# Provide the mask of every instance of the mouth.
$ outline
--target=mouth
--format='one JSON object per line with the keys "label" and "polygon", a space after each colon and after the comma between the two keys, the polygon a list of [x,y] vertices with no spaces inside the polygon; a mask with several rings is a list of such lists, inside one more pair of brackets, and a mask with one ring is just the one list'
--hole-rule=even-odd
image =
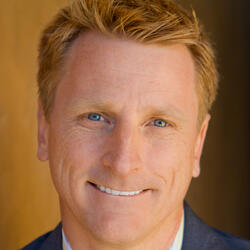
{"label": "mouth", "polygon": [[130,196],[134,196],[138,195],[143,192],[147,191],[148,190],[143,190],[127,191],[123,191],[115,190],[110,188],[95,184],[96,183],[89,182],[87,182],[95,188],[104,193],[115,196],[123,196],[125,197]]}

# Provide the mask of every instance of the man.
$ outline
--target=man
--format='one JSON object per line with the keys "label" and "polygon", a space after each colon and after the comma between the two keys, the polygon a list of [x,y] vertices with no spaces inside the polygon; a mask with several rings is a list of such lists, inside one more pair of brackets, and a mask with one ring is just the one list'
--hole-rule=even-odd
{"label": "man", "polygon": [[59,197],[62,223],[53,231],[41,237],[23,249],[71,249],[78,250],[141,249],[145,250],[180,249],[188,250],[213,249],[250,249],[250,244],[246,241],[209,227],[196,216],[184,201],[192,177],[199,177],[200,168],[199,163],[203,145],[210,118],[209,111],[215,98],[217,86],[217,73],[212,49],[203,32],[194,13],[190,15],[180,8],[175,2],[167,0],[77,0],[60,11],[44,32],[40,44],[38,83],[39,87],[38,132],[38,158],[42,161],[49,161],[53,181]]}

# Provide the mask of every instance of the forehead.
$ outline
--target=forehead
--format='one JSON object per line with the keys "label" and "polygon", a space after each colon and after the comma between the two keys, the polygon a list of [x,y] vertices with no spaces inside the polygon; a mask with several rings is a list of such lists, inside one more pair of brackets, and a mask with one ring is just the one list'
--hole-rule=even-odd
{"label": "forehead", "polygon": [[195,88],[195,72],[193,60],[187,48],[183,45],[178,44],[165,46],[153,45],[145,45],[129,40],[108,38],[98,33],[89,32],[81,34],[71,47],[66,58],[62,81],[58,88],[65,88],[64,99],[67,99],[67,96],[78,101],[89,99],[96,103],[105,103],[107,100],[111,105],[115,102],[117,107],[129,99],[135,105],[143,104],[142,108],[150,105],[155,109],[152,104],[157,103],[161,106],[161,110],[166,105],[174,107],[178,102],[184,110],[186,105],[197,106],[197,98]]}
{"label": "forehead", "polygon": [[108,37],[96,32],[87,32],[80,35],[73,43],[67,57],[67,64],[75,67],[74,63],[85,62],[89,69],[101,65],[104,72],[106,70],[110,71],[118,69],[126,72],[139,74],[140,72],[144,76],[151,76],[155,78],[160,78],[166,74],[166,67],[171,68],[173,74],[181,71],[184,79],[188,76],[193,77],[193,74],[189,73],[194,70],[194,66],[192,57],[185,45],[177,44],[168,45],[164,46],[160,45],[148,45],[122,38],[118,38],[116,39]]}

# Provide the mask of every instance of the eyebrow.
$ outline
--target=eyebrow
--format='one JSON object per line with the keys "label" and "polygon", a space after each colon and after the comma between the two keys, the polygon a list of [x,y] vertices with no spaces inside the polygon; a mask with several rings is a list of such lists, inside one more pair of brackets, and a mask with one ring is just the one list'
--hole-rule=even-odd
{"label": "eyebrow", "polygon": [[68,112],[71,113],[72,111],[72,110],[77,112],[81,111],[85,111],[87,109],[93,109],[99,111],[106,111],[110,113],[116,115],[114,114],[118,112],[115,112],[114,105],[109,102],[96,101],[92,100],[85,99],[80,101],[74,102],[71,103],[68,109]]}
{"label": "eyebrow", "polygon": [[185,114],[178,109],[172,106],[170,107],[165,107],[167,108],[161,107],[157,108],[153,107],[148,107],[150,108],[146,110],[145,115],[146,116],[162,116],[169,117],[184,121],[186,118]]}

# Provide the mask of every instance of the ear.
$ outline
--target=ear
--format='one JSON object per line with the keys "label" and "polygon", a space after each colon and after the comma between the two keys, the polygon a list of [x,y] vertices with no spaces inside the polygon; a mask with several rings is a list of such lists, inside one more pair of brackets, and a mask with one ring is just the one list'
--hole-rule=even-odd
{"label": "ear", "polygon": [[193,177],[195,178],[199,176],[200,174],[200,160],[202,152],[205,139],[209,123],[210,119],[211,118],[209,114],[207,114],[202,124],[196,140],[195,150],[194,154],[195,152],[194,158],[195,156],[195,161],[193,171]]}
{"label": "ear", "polygon": [[40,98],[38,101],[38,102],[37,123],[38,121],[38,135],[37,133],[38,139],[38,147],[37,156],[40,161],[47,161],[48,159],[48,137],[49,125],[45,117],[45,116],[41,103]]}

